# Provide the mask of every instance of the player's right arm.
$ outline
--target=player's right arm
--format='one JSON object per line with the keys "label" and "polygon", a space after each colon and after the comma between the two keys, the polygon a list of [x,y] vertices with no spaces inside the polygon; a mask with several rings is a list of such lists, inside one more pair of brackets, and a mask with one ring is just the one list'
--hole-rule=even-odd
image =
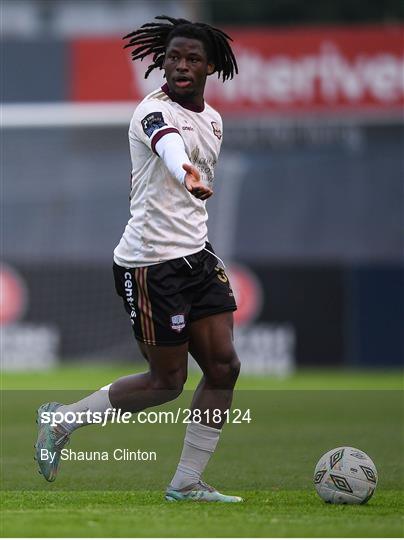
{"label": "player's right arm", "polygon": [[205,200],[211,196],[213,192],[210,188],[201,182],[200,178],[200,174],[197,168],[191,164],[185,163],[182,167],[186,172],[184,182],[185,187],[187,188],[189,192],[193,194],[197,199]]}
{"label": "player's right arm", "polygon": [[212,190],[201,181],[200,174],[198,170],[190,161],[185,148],[184,142],[179,132],[171,118],[171,114],[166,105],[157,101],[142,102],[136,110],[132,120],[130,130],[144,143],[163,160],[171,175],[177,179],[192,195],[199,199],[204,200],[212,195]]}
{"label": "player's right arm", "polygon": [[205,200],[213,194],[212,190],[201,181],[199,171],[195,166],[191,164],[187,155],[182,137],[176,133],[169,133],[160,138],[156,145],[156,152],[163,160],[171,174],[177,178],[184,185],[188,191],[198,199]]}

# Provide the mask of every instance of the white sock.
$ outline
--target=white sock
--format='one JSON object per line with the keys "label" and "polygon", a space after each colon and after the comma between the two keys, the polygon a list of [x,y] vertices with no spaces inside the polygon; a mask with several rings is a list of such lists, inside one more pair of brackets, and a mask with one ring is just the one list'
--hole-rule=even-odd
{"label": "white sock", "polygon": [[[66,415],[66,413],[74,413],[67,416],[65,420],[61,421],[59,425],[67,432],[71,433],[76,429],[89,424],[89,422],[86,414],[78,415],[78,413],[86,413],[87,411],[104,413],[109,409],[113,409],[109,397],[109,390],[111,383],[79,401],[68,405],[63,405],[57,409],[57,412]],[[71,422],[70,420],[74,419],[73,414],[76,416],[78,421]]]}
{"label": "white sock", "polygon": [[192,423],[187,426],[183,449],[179,463],[175,474],[170,484],[171,489],[178,490],[198,482],[207,464],[217,445],[220,436],[221,430],[197,423]]}

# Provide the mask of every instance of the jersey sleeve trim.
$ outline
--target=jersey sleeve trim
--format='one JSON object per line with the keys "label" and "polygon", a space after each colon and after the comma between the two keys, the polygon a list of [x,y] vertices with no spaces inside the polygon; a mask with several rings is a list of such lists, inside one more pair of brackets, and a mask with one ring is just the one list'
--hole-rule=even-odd
{"label": "jersey sleeve trim", "polygon": [[153,137],[151,141],[151,147],[153,152],[157,154],[156,149],[156,145],[161,138],[165,135],[169,133],[178,133],[180,136],[178,129],[171,127],[167,127],[169,128],[162,129],[157,132]]}

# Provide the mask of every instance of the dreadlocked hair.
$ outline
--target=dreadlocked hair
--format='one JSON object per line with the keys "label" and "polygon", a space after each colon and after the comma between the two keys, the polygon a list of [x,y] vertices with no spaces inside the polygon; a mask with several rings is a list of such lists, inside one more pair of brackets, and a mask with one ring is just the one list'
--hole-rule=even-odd
{"label": "dreadlocked hair", "polygon": [[233,78],[234,74],[238,72],[238,66],[233,52],[229,43],[233,39],[221,30],[204,23],[193,23],[185,19],[177,19],[163,15],[155,17],[155,19],[169,22],[146,23],[139,29],[127,35],[122,39],[131,39],[123,48],[134,47],[131,53],[132,60],[143,59],[152,54],[152,62],[148,67],[144,77],[147,78],[151,71],[156,68],[162,69],[166,50],[171,40],[175,37],[183,37],[201,40],[204,45],[208,58],[215,66],[214,72],[218,72],[218,78],[222,77],[223,81]]}

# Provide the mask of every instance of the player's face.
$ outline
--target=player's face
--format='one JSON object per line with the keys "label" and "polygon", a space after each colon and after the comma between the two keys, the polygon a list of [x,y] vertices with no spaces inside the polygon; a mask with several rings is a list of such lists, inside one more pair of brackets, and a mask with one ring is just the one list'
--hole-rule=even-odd
{"label": "player's face", "polygon": [[203,43],[196,39],[181,37],[175,37],[170,42],[167,48],[163,66],[170,91],[179,97],[197,101],[203,98],[203,94],[207,75],[211,74],[214,69],[214,65],[208,61],[207,55]]}

